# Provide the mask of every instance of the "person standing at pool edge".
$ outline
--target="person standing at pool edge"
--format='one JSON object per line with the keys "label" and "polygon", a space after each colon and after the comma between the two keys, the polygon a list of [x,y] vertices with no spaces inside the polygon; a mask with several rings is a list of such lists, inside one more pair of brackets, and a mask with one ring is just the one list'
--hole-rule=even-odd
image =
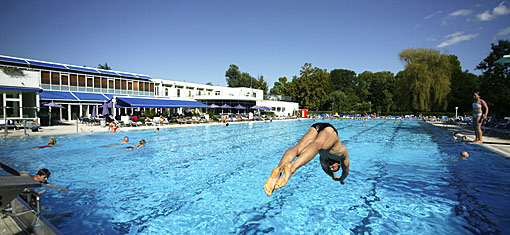
{"label": "person standing at pool edge", "polygon": [[[481,99],[480,98],[479,92],[475,92],[473,95],[474,100],[472,106],[473,104],[473,127],[474,125],[475,133],[476,137],[473,143],[482,143],[482,136],[483,134],[481,128],[482,123],[483,125],[483,120],[487,118],[488,112],[488,107],[485,101]],[[482,106],[485,107],[485,113],[483,113]]]}
{"label": "person standing at pool edge", "polygon": [[[265,183],[264,188],[267,195],[271,196],[274,190],[281,188],[287,183],[289,179],[295,171],[315,157],[319,152],[321,166],[325,173],[332,177],[333,180],[338,181],[342,184],[345,184],[345,180],[349,173],[349,157],[347,149],[339,140],[337,131],[330,123],[315,123],[301,139],[298,144],[286,151],[277,167],[273,169],[272,173]],[[335,175],[334,172],[338,171],[342,167],[342,173],[341,177]],[[293,162],[292,162],[298,155],[299,157]]]}

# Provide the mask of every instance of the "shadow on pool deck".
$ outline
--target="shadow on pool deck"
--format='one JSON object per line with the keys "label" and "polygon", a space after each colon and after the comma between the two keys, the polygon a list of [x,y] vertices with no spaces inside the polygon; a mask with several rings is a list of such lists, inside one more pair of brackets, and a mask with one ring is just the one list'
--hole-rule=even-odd
{"label": "shadow on pool deck", "polygon": [[[493,132],[483,132],[483,144],[479,144],[483,147],[505,157],[510,160],[510,138],[504,136],[498,135]],[[439,127],[451,132],[452,136],[454,132],[458,132],[460,136],[461,135],[465,136],[472,141],[475,137],[475,134],[473,128],[453,125],[443,123],[439,122],[426,122],[437,127]]]}

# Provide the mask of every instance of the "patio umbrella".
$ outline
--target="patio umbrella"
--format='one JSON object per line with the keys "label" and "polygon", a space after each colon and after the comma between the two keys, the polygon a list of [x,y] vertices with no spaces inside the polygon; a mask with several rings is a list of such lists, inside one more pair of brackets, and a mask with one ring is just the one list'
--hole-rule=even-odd
{"label": "patio umbrella", "polygon": [[252,109],[260,110],[261,108],[261,107],[256,105],[249,108]]}
{"label": "patio umbrella", "polygon": [[226,108],[232,108],[232,107],[226,104],[223,105],[218,108],[222,108],[222,114],[224,112],[223,109]]}
{"label": "patio umbrella", "polygon": [[261,110],[267,110],[265,111],[270,110],[271,110],[271,108],[263,106],[261,106]]}
{"label": "patio umbrella", "polygon": [[102,115],[104,116],[109,115],[108,105],[106,102],[105,104],[100,106],[102,109]]}
{"label": "patio umbrella", "polygon": [[210,107],[213,108],[219,108],[220,106],[213,104],[211,104]]}
{"label": "patio umbrella", "polygon": [[44,104],[42,105],[44,106],[48,106],[49,108],[49,123],[50,127],[52,125],[51,123],[51,119],[52,107],[58,108],[62,108],[66,109],[64,107],[60,105],[55,103],[52,100],[52,102]]}
{"label": "patio umbrella", "polygon": [[504,55],[504,56],[496,61],[496,63],[503,64],[509,64],[510,62],[510,55]]}
{"label": "patio umbrella", "polygon": [[64,107],[56,103],[55,104],[52,100],[52,102],[44,104],[43,105],[43,106],[47,106],[51,108],[51,107],[60,108],[64,108]]}
{"label": "patio umbrella", "polygon": [[238,114],[239,114],[239,110],[244,109],[245,109],[247,108],[239,104],[238,105],[233,107],[233,108],[238,110]]}
{"label": "patio umbrella", "polygon": [[242,109],[246,109],[247,108],[243,106],[239,104],[239,105],[233,107],[234,109],[238,109],[238,110]]}
{"label": "patio umbrella", "polygon": [[93,106],[92,114],[91,115],[92,117],[96,117],[97,116],[96,107],[97,106]]}

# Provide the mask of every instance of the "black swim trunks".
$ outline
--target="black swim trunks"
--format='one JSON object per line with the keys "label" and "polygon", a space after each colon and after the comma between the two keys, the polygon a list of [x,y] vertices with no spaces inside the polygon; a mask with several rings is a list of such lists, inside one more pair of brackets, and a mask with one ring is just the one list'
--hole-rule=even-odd
{"label": "black swim trunks", "polygon": [[327,127],[331,127],[336,133],[338,137],[338,133],[335,127],[332,125],[328,123],[316,123],[311,126],[311,127],[316,129],[318,132],[319,133]]}

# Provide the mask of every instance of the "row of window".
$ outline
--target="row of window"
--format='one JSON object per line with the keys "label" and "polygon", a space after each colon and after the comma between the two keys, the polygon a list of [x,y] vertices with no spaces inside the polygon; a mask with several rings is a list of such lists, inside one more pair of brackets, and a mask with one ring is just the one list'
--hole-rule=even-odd
{"label": "row of window", "polygon": [[41,83],[43,88],[55,90],[87,91],[92,92],[98,92],[119,93],[115,91],[127,91],[121,93],[136,92],[146,92],[154,94],[154,83],[147,81],[140,81],[117,78],[98,76],[94,76],[78,74],[72,74],[49,71],[41,71]]}

